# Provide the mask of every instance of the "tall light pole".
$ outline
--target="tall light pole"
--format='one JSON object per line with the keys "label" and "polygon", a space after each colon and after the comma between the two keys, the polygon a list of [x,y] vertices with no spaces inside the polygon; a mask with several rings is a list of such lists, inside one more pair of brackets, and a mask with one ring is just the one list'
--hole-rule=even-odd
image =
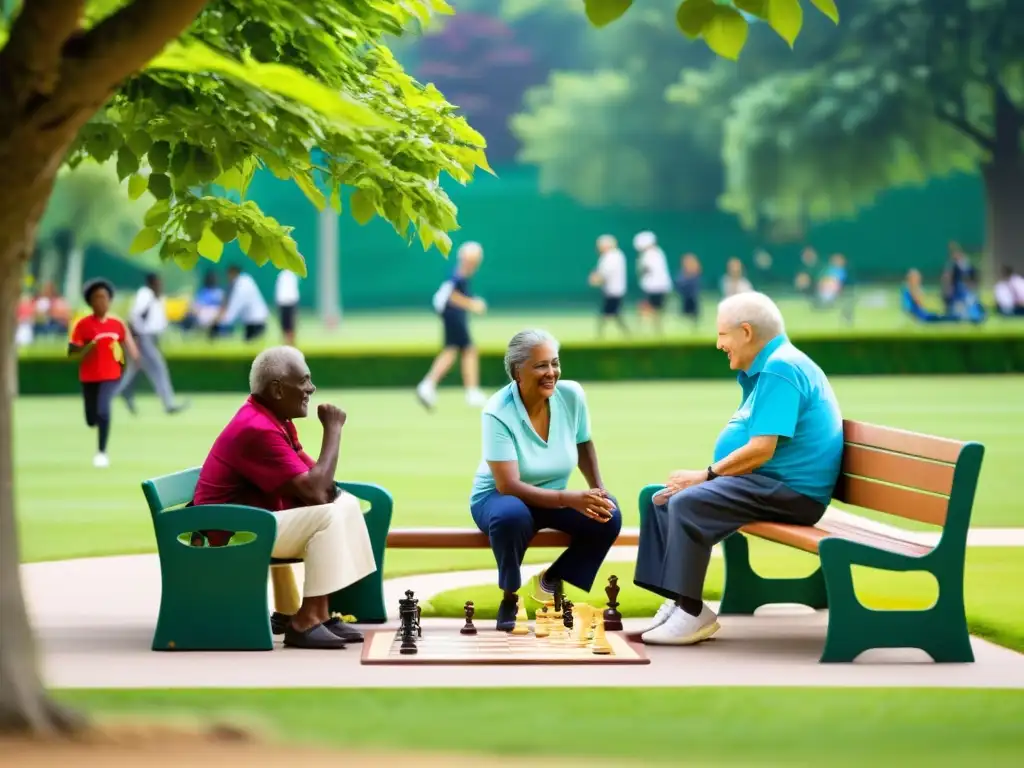
{"label": "tall light pole", "polygon": [[336,328],[341,322],[340,279],[339,214],[328,204],[319,214],[317,264],[316,276],[318,313],[322,322],[327,329]]}

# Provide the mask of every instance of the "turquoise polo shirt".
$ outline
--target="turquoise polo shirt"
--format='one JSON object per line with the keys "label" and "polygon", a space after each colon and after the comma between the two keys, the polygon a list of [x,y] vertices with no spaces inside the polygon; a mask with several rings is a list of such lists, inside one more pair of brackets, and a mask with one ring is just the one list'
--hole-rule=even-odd
{"label": "turquoise polo shirt", "polygon": [[810,358],[791,344],[785,335],[779,335],[770,341],[757,356],[747,371],[739,373],[738,380],[742,390],[741,404],[719,436],[714,449],[714,462],[719,461],[757,436],[779,436],[774,457],[754,472],[780,481],[793,490],[826,504],[830,501],[840,470],[843,447],[843,426],[839,405],[825,374]]}
{"label": "turquoise polo shirt", "polygon": [[482,458],[474,479],[470,505],[475,504],[496,490],[495,482],[488,461],[517,461],[521,480],[529,485],[547,489],[564,490],[578,462],[578,444],[588,442],[591,438],[589,414],[583,389],[576,381],[557,381],[555,391],[549,399],[550,421],[548,440],[544,442],[533,428],[515,382],[510,383],[490,398],[482,414]]}

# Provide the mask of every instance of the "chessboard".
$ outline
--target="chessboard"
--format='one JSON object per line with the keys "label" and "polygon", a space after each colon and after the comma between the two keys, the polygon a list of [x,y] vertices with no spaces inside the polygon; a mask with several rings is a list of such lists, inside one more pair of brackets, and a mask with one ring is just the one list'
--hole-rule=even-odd
{"label": "chessboard", "polygon": [[500,665],[597,664],[650,664],[642,645],[617,632],[608,632],[606,636],[612,651],[606,655],[594,654],[591,648],[556,639],[539,638],[533,633],[520,636],[492,630],[480,630],[476,635],[461,635],[457,627],[437,628],[432,627],[416,639],[416,653],[407,655],[400,654],[402,642],[401,631],[379,630],[366,633],[360,663],[370,665],[472,665],[477,664]]}

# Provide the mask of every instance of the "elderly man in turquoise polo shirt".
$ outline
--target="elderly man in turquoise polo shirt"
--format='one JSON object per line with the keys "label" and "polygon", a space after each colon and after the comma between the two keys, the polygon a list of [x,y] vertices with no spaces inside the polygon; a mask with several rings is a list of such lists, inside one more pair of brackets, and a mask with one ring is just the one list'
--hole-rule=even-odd
{"label": "elderly man in turquoise polo shirt", "polygon": [[709,638],[720,628],[715,614],[702,600],[703,586],[713,546],[749,523],[762,522],[814,525],[824,514],[839,476],[843,445],[842,418],[838,402],[822,369],[788,340],[780,311],[768,296],[750,291],[727,298],[718,307],[718,348],[726,353],[732,370],[737,370],[742,402],[718,437],[711,464],[705,470],[676,470],[645,512],[634,581],[639,586],[667,598],[641,639],[653,645],[690,645]]}

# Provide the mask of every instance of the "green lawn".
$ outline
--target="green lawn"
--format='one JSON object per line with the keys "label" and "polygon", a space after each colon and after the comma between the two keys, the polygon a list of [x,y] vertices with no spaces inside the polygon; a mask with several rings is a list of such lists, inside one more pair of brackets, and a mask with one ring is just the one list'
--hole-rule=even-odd
{"label": "green lawn", "polygon": [[[200,464],[218,432],[243,399],[238,396],[209,395],[198,398],[189,412],[165,417],[152,397],[140,400],[141,415],[133,418],[117,402],[110,447],[111,469],[95,470],[91,465],[95,434],[84,426],[78,398],[20,398],[15,405],[16,490],[24,561],[154,551],[152,528],[139,485],[142,479]],[[391,490],[396,502],[394,526],[471,526],[467,503],[473,473],[479,460],[479,414],[466,406],[458,390],[443,390],[438,412],[426,414],[410,392],[391,390],[324,392],[314,396],[337,402],[349,412],[340,461],[340,476],[379,483]],[[944,378],[843,378],[833,382],[848,417],[982,442],[987,446],[974,519],[976,526],[1024,526],[1024,508],[1019,504],[1018,471],[1024,463],[1024,401],[1024,376]],[[627,526],[638,524],[636,497],[643,484],[661,481],[673,468],[705,466],[716,434],[737,404],[738,387],[730,382],[599,383],[587,387],[602,470],[609,488],[620,498]],[[390,552],[389,572],[492,566],[490,552]],[[314,417],[300,426],[304,442],[315,454],[319,443],[319,424]]]}
{"label": "green lawn", "polygon": [[[592,688],[569,691],[561,689],[361,689],[166,691],[63,691],[60,699],[96,713],[137,717],[156,716],[163,720],[183,714],[188,720],[221,718],[256,726],[290,742],[333,745],[343,750],[365,748],[449,752],[536,757],[540,765],[563,758],[605,758],[612,764],[652,762],[681,765],[806,766],[916,765],[961,766],[975,761],[987,766],[1018,765],[1024,746],[1024,691],[927,689],[671,688],[629,689]],[[409,755],[412,766],[422,755]]]}
{"label": "green lawn", "polygon": [[[1024,575],[1024,551],[1018,548],[975,548],[968,550],[965,595],[971,633],[1024,653],[1024,592],[1005,588],[1006,584],[1018,583]],[[867,606],[880,610],[928,608],[937,598],[937,584],[930,575],[922,572],[899,574],[858,567],[853,575],[858,597]],[[619,576],[619,609],[624,617],[651,617],[663,599],[633,585],[633,565],[628,563],[609,563],[604,566],[592,592],[588,595],[572,588],[567,589],[567,596],[575,602],[583,602],[604,608],[608,601],[604,589],[609,575]],[[473,600],[477,617],[486,621],[495,618],[500,593],[493,584],[481,584],[452,590],[433,596],[424,606],[424,615],[454,618],[463,618],[465,601]],[[756,570],[766,577],[799,577],[814,572],[818,558],[766,542],[752,541],[752,560]],[[705,587],[705,599],[720,600],[724,583],[723,559],[712,559]]]}
{"label": "green lawn", "polygon": [[[1024,334],[1024,322],[994,316],[981,325],[957,324],[929,326],[913,322],[900,311],[898,293],[887,287],[860,289],[853,326],[845,325],[836,311],[816,311],[803,299],[779,297],[777,301],[786,319],[788,333],[794,337],[900,333],[984,335],[989,334]],[[326,329],[312,316],[303,316],[299,322],[299,341],[306,352],[345,349],[413,348],[434,347],[440,342],[440,326],[425,297],[423,310],[345,314],[340,328]],[[535,310],[509,310],[496,305],[486,315],[472,318],[473,337],[480,346],[503,350],[509,338],[525,327],[542,327],[554,334],[565,344],[592,342],[596,337],[596,298],[593,309],[570,308],[555,311],[546,306]],[[697,328],[679,316],[674,299],[666,313],[664,340],[714,340],[716,295],[705,297],[703,319]],[[164,348],[170,352],[218,355],[227,350],[246,349],[239,339],[225,339],[212,344],[202,338],[184,339],[172,331],[165,339]],[[633,301],[624,312],[634,331],[632,340],[648,340],[655,338],[651,326],[639,324]],[[43,341],[21,351],[22,356],[47,355],[63,349],[65,339]],[[266,343],[276,343],[280,337],[276,321],[271,320]],[[621,337],[610,327],[605,339],[615,342]]]}

